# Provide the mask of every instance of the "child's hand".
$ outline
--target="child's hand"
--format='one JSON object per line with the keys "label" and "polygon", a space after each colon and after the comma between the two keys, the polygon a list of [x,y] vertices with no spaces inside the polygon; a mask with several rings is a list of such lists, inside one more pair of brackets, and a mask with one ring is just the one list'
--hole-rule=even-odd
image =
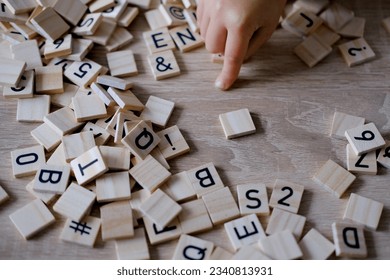
{"label": "child's hand", "polygon": [[220,53],[224,54],[224,63],[222,71],[215,83],[215,86],[223,90],[230,88],[237,78],[239,74],[241,66],[244,60],[249,57],[270,38],[277,26],[285,4],[286,0],[199,0],[197,15],[202,37],[205,41],[206,47],[211,53]]}

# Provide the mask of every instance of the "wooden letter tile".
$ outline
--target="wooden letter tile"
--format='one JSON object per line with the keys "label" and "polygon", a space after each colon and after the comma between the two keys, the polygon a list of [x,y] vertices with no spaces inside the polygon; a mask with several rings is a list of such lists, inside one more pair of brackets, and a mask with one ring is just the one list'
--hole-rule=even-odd
{"label": "wooden letter tile", "polygon": [[285,230],[274,234],[270,236],[260,239],[259,244],[260,250],[272,259],[279,260],[290,260],[297,259],[302,257],[302,252],[299,246],[296,241],[294,236],[289,230]]}
{"label": "wooden letter tile", "polygon": [[39,145],[20,149],[11,152],[11,156],[12,164],[13,175],[17,178],[32,175],[34,175],[41,165],[45,163],[45,155],[43,146]]}
{"label": "wooden letter tile", "polygon": [[350,67],[369,61],[373,60],[376,56],[375,54],[364,38],[360,38],[355,40],[339,45],[339,49],[345,61],[348,65]]}
{"label": "wooden letter tile", "polygon": [[387,168],[390,168],[390,144],[388,141],[386,144],[381,150],[377,158],[377,161],[383,166]]}
{"label": "wooden letter tile", "polygon": [[13,14],[19,14],[32,11],[37,5],[36,1],[32,0],[17,1],[15,0],[3,0],[4,4],[8,7]]}
{"label": "wooden letter tile", "polygon": [[142,103],[134,94],[131,90],[125,90],[123,91],[109,86],[108,91],[107,91],[112,98],[120,107],[122,109],[126,110],[141,111],[144,109],[144,105]]}
{"label": "wooden letter tile", "polygon": [[35,191],[48,192],[52,193],[61,194],[65,192],[70,176],[70,166],[59,166],[44,164],[43,163],[37,171],[34,181],[33,190]]}
{"label": "wooden letter tile", "polygon": [[80,36],[87,35],[93,35],[96,31],[101,23],[103,19],[103,17],[101,13],[89,13],[91,14],[86,14],[76,25],[72,32],[73,33]]}
{"label": "wooden letter tile", "polygon": [[355,154],[358,155],[372,151],[382,147],[386,144],[383,138],[374,123],[370,123],[365,125],[353,128],[346,131],[345,135],[351,146]]}
{"label": "wooden letter tile", "polygon": [[161,4],[160,6],[159,4],[159,10],[165,19],[168,24],[168,26],[174,26],[186,24],[186,20],[184,15],[183,12],[184,10],[182,5],[168,5],[170,4],[165,5]]}
{"label": "wooden letter tile", "polygon": [[144,215],[140,210],[139,208],[142,203],[151,195],[149,191],[142,189],[139,190],[134,192],[133,192],[131,197],[130,204],[133,210],[133,217],[134,215],[135,219],[139,219],[144,217]]}
{"label": "wooden letter tile", "polygon": [[53,9],[72,25],[77,25],[84,14],[87,10],[88,8],[84,3],[79,0],[69,0],[67,1],[58,1],[54,4]]}
{"label": "wooden letter tile", "polygon": [[338,139],[345,139],[345,131],[359,126],[363,126],[365,122],[365,119],[360,117],[354,116],[339,112],[335,112],[334,114],[331,131],[331,136]]}
{"label": "wooden letter tile", "polygon": [[359,258],[363,258],[367,257],[367,248],[364,233],[363,227],[347,223],[332,223],[333,240],[334,238],[336,256],[343,257]]}
{"label": "wooden letter tile", "polygon": [[138,71],[133,52],[130,50],[124,50],[122,51],[112,52],[107,54],[107,59],[110,70],[111,75],[115,77],[122,77],[133,76],[138,74]]}
{"label": "wooden letter tile", "polygon": [[138,15],[139,14],[139,10],[137,7],[127,6],[125,10],[118,20],[118,26],[125,27],[129,27],[134,20]]}
{"label": "wooden letter tile", "polygon": [[180,26],[175,28],[174,28],[169,31],[171,36],[181,52],[187,52],[196,48],[200,47],[204,45],[204,42],[200,35],[196,32],[192,31],[190,27],[188,26]]}
{"label": "wooden letter tile", "polygon": [[186,153],[190,151],[190,148],[187,143],[179,128],[175,124],[175,126],[170,127],[157,133],[161,140],[158,146],[160,148],[161,152],[166,160],[169,160]]}
{"label": "wooden letter tile", "polygon": [[36,84],[35,87],[37,92],[40,93],[51,94],[62,93],[64,92],[63,79],[62,74],[63,76],[63,71],[62,67],[58,66],[48,66],[44,67],[39,67],[35,69]]}
{"label": "wooden letter tile", "polygon": [[309,34],[314,32],[323,22],[322,18],[317,17],[315,13],[306,10],[302,8],[299,8],[293,12],[286,17],[282,23],[282,27],[291,32],[299,36],[305,36]]}
{"label": "wooden letter tile", "polygon": [[101,12],[105,11],[106,10],[115,6],[115,1],[113,0],[97,0],[89,4],[89,8],[90,12],[94,13]]}
{"label": "wooden letter tile", "polygon": [[173,111],[174,107],[175,104],[172,102],[158,97],[152,96],[150,96],[140,117],[144,120],[149,120],[154,124],[160,127],[165,127]]}
{"label": "wooden letter tile", "polygon": [[87,87],[94,81],[99,74],[102,69],[102,66],[92,61],[87,61],[83,60],[85,61],[76,61],[65,71],[64,75],[72,82],[80,87],[86,88]]}
{"label": "wooden letter tile", "polygon": [[160,11],[159,9],[151,9],[153,10],[146,11],[144,14],[149,26],[151,30],[155,30],[167,27],[169,25],[167,21]]}
{"label": "wooden letter tile", "polygon": [[32,70],[38,67],[42,67],[42,63],[41,56],[39,51],[38,44],[36,40],[29,40],[20,43],[16,45],[12,45],[11,48],[13,54],[13,58],[20,61],[25,61],[26,63],[26,70]]}
{"label": "wooden letter tile", "polygon": [[256,129],[253,122],[252,118],[248,109],[239,110],[223,114],[219,116],[220,121],[227,139],[231,139],[246,135],[252,134],[256,132]]}
{"label": "wooden letter tile", "polygon": [[30,98],[18,99],[16,119],[20,122],[42,122],[47,114],[49,114],[50,108],[50,96],[46,95],[36,95]]}
{"label": "wooden letter tile", "polygon": [[35,80],[35,76],[34,72],[31,70],[29,71],[25,71],[21,78],[20,82],[18,83],[17,87],[4,86],[3,89],[3,96],[7,98],[29,98],[33,97]]}
{"label": "wooden letter tile", "polygon": [[112,239],[119,239],[133,237],[134,235],[133,219],[132,210],[129,201],[121,201],[117,202],[110,203],[100,207],[102,232],[102,238],[104,241]]}
{"label": "wooden letter tile", "polygon": [[147,233],[150,243],[150,244],[154,245],[169,241],[175,239],[179,238],[181,234],[181,228],[178,219],[174,219],[169,225],[163,228],[159,227],[148,218],[145,216],[143,219]]}
{"label": "wooden letter tile", "polygon": [[74,106],[74,113],[77,121],[82,122],[102,118],[107,117],[107,111],[105,105],[99,96],[95,94],[80,96],[76,96],[72,98],[73,108]]}
{"label": "wooden letter tile", "polygon": [[129,174],[126,170],[121,172],[117,172],[109,173],[103,175],[96,179],[96,184],[97,202],[105,202],[122,200],[131,199],[131,194],[130,179]]}
{"label": "wooden letter tile", "polygon": [[9,197],[5,190],[0,186],[0,205],[5,202],[5,201],[9,199]]}
{"label": "wooden letter tile", "polygon": [[160,187],[161,189],[173,199],[178,202],[187,200],[192,198],[196,196],[194,189],[193,189],[188,177],[185,171],[173,175],[166,181],[164,185]]}
{"label": "wooden letter tile", "polygon": [[148,60],[154,76],[156,80],[160,80],[180,75],[181,72],[180,69],[173,52],[170,50],[166,51],[153,54],[148,56]]}
{"label": "wooden letter tile", "polygon": [[184,234],[182,234],[179,240],[177,245],[172,259],[177,260],[206,260],[210,257],[214,247],[214,243],[195,237]]}
{"label": "wooden letter tile", "polygon": [[101,221],[99,218],[88,216],[81,221],[75,221],[71,219],[68,219],[65,224],[64,228],[60,236],[60,239],[66,242],[74,243],[85,246],[92,247],[94,246],[101,225]]}
{"label": "wooden letter tile", "polygon": [[224,185],[213,163],[209,163],[187,171],[187,175],[197,196],[200,197],[207,193],[220,189],[224,187]]}
{"label": "wooden letter tile", "polygon": [[213,226],[206,207],[202,199],[198,199],[181,204],[182,210],[178,216],[182,230],[183,234],[188,234],[197,233],[211,229]]}
{"label": "wooden letter tile", "polygon": [[269,215],[270,210],[269,209],[267,190],[265,185],[260,183],[248,183],[250,184],[238,185],[237,188],[238,201],[241,215],[254,214],[261,216]]}
{"label": "wooden letter tile", "polygon": [[117,255],[118,260],[149,260],[150,258],[149,250],[148,245],[146,238],[145,229],[143,228],[139,228],[134,230],[134,235],[132,238],[115,240],[115,244]]}
{"label": "wooden letter tile", "polygon": [[304,187],[300,185],[289,182],[282,180],[277,179],[274,184],[273,190],[272,194],[270,198],[269,205],[274,208],[278,208],[284,210],[294,213],[297,213],[299,208],[302,197],[304,191]]}
{"label": "wooden letter tile", "polygon": [[86,132],[82,132],[74,134],[63,136],[62,140],[65,158],[67,162],[69,162],[87,151],[95,146],[95,142],[94,137],[92,132],[88,131]]}
{"label": "wooden letter tile", "polygon": [[125,171],[130,169],[130,151],[127,149],[123,147],[100,146],[99,148],[103,158],[107,166],[110,170],[119,171]]}
{"label": "wooden letter tile", "polygon": [[323,235],[313,228],[303,237],[299,243],[299,245],[302,251],[302,259],[307,260],[326,260],[332,255],[335,250],[334,244],[325,237]]}
{"label": "wooden letter tile", "polygon": [[26,63],[23,61],[13,60],[15,59],[0,58],[0,85],[9,86],[10,86],[14,87],[18,85],[24,72],[26,68]]}
{"label": "wooden letter tile", "polygon": [[60,135],[65,135],[70,133],[78,129],[83,123],[77,121],[72,110],[68,107],[64,107],[54,112],[49,114],[44,117],[44,122],[47,124]]}
{"label": "wooden letter tile", "polygon": [[308,36],[304,41],[294,48],[294,52],[305,64],[311,68],[312,67],[313,67],[321,61],[332,52],[332,48],[331,46],[322,44],[319,40],[317,40],[315,36]]}
{"label": "wooden letter tile", "polygon": [[132,88],[133,84],[133,83],[127,80],[119,78],[106,75],[99,75],[97,79],[97,83],[101,85],[105,85],[106,86],[111,87],[122,90],[126,90]]}
{"label": "wooden letter tile", "polygon": [[371,175],[376,175],[377,173],[377,163],[376,152],[374,151],[357,156],[354,152],[350,144],[347,144],[346,152],[347,156],[347,168],[349,172],[355,173]]}
{"label": "wooden letter tile", "polygon": [[174,43],[167,28],[161,28],[163,29],[159,29],[146,32],[143,33],[143,37],[148,48],[150,54],[152,54],[160,52],[169,50],[173,50],[176,48]]}
{"label": "wooden letter tile", "polygon": [[53,41],[47,39],[45,45],[44,50],[44,55],[46,59],[51,59],[56,57],[60,57],[70,55],[72,52],[72,36],[73,35],[69,34],[65,36],[57,39]]}
{"label": "wooden letter tile", "polygon": [[61,37],[64,33],[68,31],[70,27],[52,7],[48,7],[43,10],[37,15],[30,20],[32,24],[43,37],[50,40],[55,40]]}
{"label": "wooden letter tile", "polygon": [[288,230],[293,233],[297,240],[299,240],[301,236],[306,220],[303,216],[292,213],[277,208],[273,209],[273,210],[266,229],[266,234],[271,235],[284,230]]}

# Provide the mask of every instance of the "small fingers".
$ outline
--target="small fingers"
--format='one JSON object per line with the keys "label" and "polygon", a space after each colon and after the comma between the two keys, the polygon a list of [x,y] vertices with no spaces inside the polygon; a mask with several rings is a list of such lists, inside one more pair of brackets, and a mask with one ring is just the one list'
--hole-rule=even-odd
{"label": "small fingers", "polygon": [[245,61],[246,60],[254,54],[261,47],[269,40],[272,35],[273,31],[273,28],[265,27],[261,27],[263,28],[260,28],[255,32],[250,40],[247,52],[245,57]]}
{"label": "small fingers", "polygon": [[207,50],[212,53],[224,53],[227,36],[227,31],[225,27],[221,25],[218,21],[210,21],[206,35],[205,42]]}

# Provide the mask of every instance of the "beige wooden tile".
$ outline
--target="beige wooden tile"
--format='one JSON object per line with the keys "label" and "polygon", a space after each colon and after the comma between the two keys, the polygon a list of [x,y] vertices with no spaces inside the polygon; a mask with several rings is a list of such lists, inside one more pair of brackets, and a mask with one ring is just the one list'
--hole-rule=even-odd
{"label": "beige wooden tile", "polygon": [[123,147],[100,146],[99,148],[105,163],[110,170],[117,171],[125,171],[130,169],[130,151],[127,149]]}
{"label": "beige wooden tile", "polygon": [[183,26],[181,26],[173,28],[174,29],[169,30],[169,32],[179,50],[184,53],[200,47],[204,45],[204,42],[199,33],[192,31],[190,27],[187,25]]}
{"label": "beige wooden tile", "polygon": [[171,36],[170,35],[168,28],[160,28],[162,29],[158,29],[149,31],[143,33],[143,37],[150,54],[152,54],[164,51],[170,50],[174,50],[176,47],[174,42]]}
{"label": "beige wooden tile", "polygon": [[11,151],[11,158],[13,175],[17,178],[32,175],[34,175],[39,168],[41,164],[45,163],[45,155],[43,146],[39,145],[29,147],[15,150]]}
{"label": "beige wooden tile", "polygon": [[387,17],[383,19],[382,22],[383,27],[387,30],[388,33],[390,33],[390,17]]}
{"label": "beige wooden tile", "polygon": [[168,78],[169,78],[180,75],[181,72],[178,64],[175,57],[174,53],[170,50],[162,52],[161,52],[150,55],[148,57],[149,64],[152,70],[154,76],[156,80],[162,80]]}
{"label": "beige wooden tile", "polygon": [[221,247],[217,246],[216,245],[210,257],[209,256],[209,260],[230,260],[233,256],[234,255],[230,252]]}
{"label": "beige wooden tile", "polygon": [[85,131],[87,132],[82,132],[63,136],[62,140],[65,158],[67,162],[69,162],[77,157],[78,157],[87,151],[95,146],[96,146],[94,138],[93,133],[89,131]]}
{"label": "beige wooden tile", "polygon": [[91,85],[91,89],[101,100],[107,107],[114,106],[116,105],[116,103],[108,93],[105,88],[104,88],[100,85],[94,82]]}
{"label": "beige wooden tile", "polygon": [[34,235],[41,231],[47,227],[55,221],[55,218],[50,211],[46,206],[40,199],[37,199],[19,209],[12,213],[9,217],[21,235],[26,239],[30,239]]}
{"label": "beige wooden tile", "polygon": [[83,37],[86,39],[90,40],[99,45],[103,46],[107,45],[110,38],[115,30],[116,26],[116,23],[104,18],[103,19],[99,26],[93,35],[84,35]]}
{"label": "beige wooden tile", "polygon": [[96,78],[99,74],[102,69],[102,66],[92,61],[86,60],[82,61],[76,61],[65,71],[64,75],[72,82],[80,87],[85,88],[89,86]]}
{"label": "beige wooden tile", "polygon": [[35,81],[35,75],[34,73],[31,69],[30,71],[26,71],[22,74],[21,79],[20,81],[16,87],[6,86],[3,87],[3,96],[7,98],[29,98],[33,97]]}
{"label": "beige wooden tile", "polygon": [[250,245],[246,245],[242,247],[230,258],[233,260],[269,260],[271,259],[262,252],[260,250],[258,247],[259,246]]}
{"label": "beige wooden tile", "polygon": [[145,229],[143,228],[134,229],[134,235],[132,238],[115,240],[115,244],[117,255],[118,260],[150,260],[150,255],[148,245],[146,238]]}
{"label": "beige wooden tile", "polygon": [[138,15],[139,14],[139,10],[137,7],[127,6],[125,10],[118,20],[118,25],[124,27],[129,27],[134,20]]}
{"label": "beige wooden tile", "polygon": [[79,0],[72,0],[68,1],[58,1],[54,4],[53,9],[59,14],[68,22],[72,25],[74,26],[78,24],[80,20],[83,16],[86,11],[87,11],[88,7],[83,3]]}
{"label": "beige wooden tile", "polygon": [[170,127],[161,131],[157,133],[161,140],[158,146],[160,148],[161,152],[166,159],[169,160],[182,155],[189,152],[190,148],[181,132],[179,128],[175,124],[175,126]]}
{"label": "beige wooden tile", "polygon": [[340,35],[346,38],[360,38],[364,36],[364,34],[366,19],[361,17],[354,17],[345,25],[338,32]]}
{"label": "beige wooden tile", "polygon": [[368,124],[349,129],[344,133],[353,150],[356,155],[360,155],[377,149],[382,147],[386,144],[383,138],[374,123],[368,123]]}
{"label": "beige wooden tile", "polygon": [[107,111],[104,103],[99,96],[90,94],[92,95],[80,96],[76,96],[72,98],[72,102],[74,107],[74,113],[77,121],[82,122],[93,120],[101,118],[107,117]]}
{"label": "beige wooden tile", "polygon": [[1,5],[0,13],[1,19],[2,21],[11,22],[16,22],[22,24],[23,24],[28,20],[29,16],[29,14],[28,13],[16,14],[12,13],[12,12],[3,2]]}
{"label": "beige wooden tile", "polygon": [[85,217],[88,213],[96,199],[96,194],[85,188],[78,185],[74,183],[71,183],[64,193],[61,196],[53,206],[53,210],[58,213],[66,217],[76,221],[79,221]]}
{"label": "beige wooden tile", "polygon": [[85,39],[74,38],[72,44],[72,54],[65,57],[63,58],[65,59],[77,61],[82,61],[84,60],[86,56],[93,47],[93,43],[91,40]]}
{"label": "beige wooden tile", "polygon": [[140,100],[136,97],[132,91],[128,89],[129,90],[122,91],[122,90],[111,87],[109,87],[107,91],[114,100],[122,109],[127,110],[138,111],[142,111],[144,108],[144,106]]}
{"label": "beige wooden tile", "polygon": [[[63,58],[52,58],[47,64],[47,66],[61,66],[63,70],[63,74],[65,72],[68,67],[69,67],[72,62],[70,60]],[[69,85],[69,83],[64,82],[64,88],[66,83],[67,84]],[[71,84],[71,85],[76,87],[75,85]],[[78,85],[77,88],[79,88]],[[76,40],[75,38],[74,40]],[[61,107],[63,107],[62,105]]]}
{"label": "beige wooden tile", "polygon": [[214,225],[220,224],[236,218],[240,215],[238,207],[230,190],[228,187],[226,187],[204,194],[202,198],[206,206],[211,219]]}
{"label": "beige wooden tile", "polygon": [[39,51],[38,44],[36,40],[29,40],[20,43],[16,45],[12,45],[11,48],[13,56],[14,59],[17,60],[26,62],[26,70],[32,70],[38,67],[42,67],[43,66],[40,53]]}
{"label": "beige wooden tile", "polygon": [[83,123],[77,122],[73,112],[70,108],[66,107],[64,107],[45,116],[43,120],[47,124],[60,135],[65,135],[70,133],[78,129]]}
{"label": "beige wooden tile", "polygon": [[94,13],[101,12],[105,11],[106,10],[115,6],[115,1],[113,0],[95,0],[95,1],[89,4],[89,8],[90,12]]}
{"label": "beige wooden tile", "polygon": [[152,0],[127,0],[128,4],[137,6],[141,8],[146,10],[151,8]]}
{"label": "beige wooden tile", "polygon": [[302,197],[304,191],[304,187],[300,185],[290,182],[283,180],[277,179],[274,184],[273,191],[270,198],[269,205],[273,208],[277,208],[288,211],[293,213],[297,213],[299,208]]}
{"label": "beige wooden tile", "polygon": [[372,175],[376,175],[377,173],[377,164],[376,151],[372,151],[368,153],[365,153],[359,156],[356,155],[353,150],[350,144],[347,144],[346,150],[347,158],[347,170],[353,173]]}
{"label": "beige wooden tile", "polygon": [[42,164],[38,170],[35,176],[33,188],[34,191],[48,192],[53,193],[60,194],[64,193],[67,187],[70,176],[70,167],[68,166]]}
{"label": "beige wooden tile", "polygon": [[46,66],[44,67],[37,67],[35,70],[35,75],[36,81],[35,86],[36,92],[41,93],[50,94],[63,93],[64,91],[63,81],[62,74],[63,76],[63,71],[62,67],[58,66]]}
{"label": "beige wooden tile", "polygon": [[255,133],[256,131],[252,118],[248,109],[242,109],[238,110],[218,115],[225,134],[227,139],[231,139]]}
{"label": "beige wooden tile", "polygon": [[324,21],[314,13],[303,8],[299,8],[294,11],[285,18],[282,22],[282,27],[291,32],[299,36],[306,36],[314,32]]}
{"label": "beige wooden tile", "polygon": [[183,13],[188,25],[193,32],[200,33],[200,28],[197,21],[196,12],[194,9],[188,9],[188,8],[184,10]]}
{"label": "beige wooden tile", "polygon": [[345,219],[353,222],[359,224],[366,226],[369,229],[376,230],[378,226],[381,215],[384,207],[383,203],[352,193],[348,201],[347,207],[344,213],[343,219]]}
{"label": "beige wooden tile", "polygon": [[154,124],[160,127],[165,127],[173,111],[175,105],[174,102],[167,100],[154,96],[150,96],[147,101],[145,105],[145,107],[140,116],[141,118],[145,120],[149,120]]}
{"label": "beige wooden tile", "polygon": [[72,33],[80,36],[87,35],[92,35],[94,34],[101,23],[103,19],[103,17],[101,13],[92,13],[88,14],[85,14],[83,18],[78,22],[72,32]]}
{"label": "beige wooden tile", "polygon": [[206,260],[210,257],[214,247],[214,243],[212,242],[188,235],[182,233],[175,249],[174,254],[172,259],[177,260]]}
{"label": "beige wooden tile", "polygon": [[365,118],[354,116],[347,114],[339,112],[335,112],[334,114],[331,131],[330,135],[335,138],[340,139],[345,139],[345,131],[350,129],[353,128],[364,125],[365,121]]}
{"label": "beige wooden tile", "polygon": [[274,234],[270,236],[260,239],[259,243],[260,250],[266,254],[266,255],[272,259],[281,260],[290,260],[297,259],[302,257],[302,252],[299,246],[296,241],[294,236],[289,230],[285,230]]}
{"label": "beige wooden tile", "polygon": [[187,175],[197,196],[200,197],[207,193],[212,192],[219,189],[223,189],[224,185],[213,163],[208,163],[187,171]]}
{"label": "beige wooden tile", "polygon": [[60,143],[61,141],[61,136],[56,132],[49,126],[44,123],[32,130],[31,133],[32,137],[40,144],[49,152],[56,148]]}
{"label": "beige wooden tile", "polygon": [[326,57],[332,52],[332,47],[327,45],[324,45],[313,36],[309,36],[301,43],[294,48],[294,52],[307,66],[312,67],[313,67],[321,61]]}
{"label": "beige wooden tile", "polygon": [[160,188],[173,199],[178,202],[187,200],[195,197],[196,195],[194,190],[185,171],[173,175],[166,181],[164,185],[163,184]]}
{"label": "beige wooden tile", "polygon": [[323,10],[329,5],[330,1],[328,0],[318,0],[314,1],[310,0],[298,0],[294,2],[293,7],[296,8],[302,8],[316,14],[320,13]]}
{"label": "beige wooden tile", "polygon": [[20,122],[42,122],[47,114],[49,114],[50,108],[50,96],[46,95],[36,95],[30,98],[18,99],[17,108],[16,119]]}
{"label": "beige wooden tile", "polygon": [[9,199],[9,196],[5,190],[0,186],[0,205],[5,202],[5,201]]}
{"label": "beige wooden tile", "polygon": [[13,60],[15,59],[0,58],[0,85],[6,86],[10,86],[14,87],[18,85],[24,72],[26,68],[26,63],[23,61]]}
{"label": "beige wooden tile", "polygon": [[[61,143],[54,151],[50,156],[47,161],[47,164],[54,165],[64,165],[70,166],[70,164],[66,162],[64,153],[63,144]],[[72,169],[71,172],[73,172]],[[73,176],[73,173],[72,174]]]}
{"label": "beige wooden tile", "polygon": [[111,87],[122,90],[127,90],[132,88],[133,87],[133,83],[127,80],[119,78],[106,75],[101,75],[97,77],[97,82],[98,84],[106,86]]}
{"label": "beige wooden tile", "polygon": [[92,216],[88,216],[81,221],[75,221],[71,219],[67,220],[59,238],[63,241],[77,244],[89,247],[94,247],[95,242],[100,229],[101,223],[100,219]]}
{"label": "beige wooden tile", "polygon": [[335,250],[336,256],[340,257],[361,258],[367,258],[367,249],[365,237],[363,227],[347,223],[336,222],[332,224],[333,239],[335,244]]}
{"label": "beige wooden tile", "polygon": [[33,190],[34,180],[32,180],[26,185],[26,189],[33,197],[41,200],[47,205],[51,204],[58,196],[57,194],[44,192],[38,192]]}
{"label": "beige wooden tile", "polygon": [[373,60],[376,56],[375,54],[364,38],[359,38],[352,41],[339,45],[339,49],[345,61],[348,65],[350,67],[367,62]]}
{"label": "beige wooden tile", "polygon": [[121,201],[107,204],[101,207],[100,208],[102,228],[102,238],[104,241],[114,239],[118,239],[129,238],[134,236],[134,231],[132,211],[129,201]]}
{"label": "beige wooden tile", "polygon": [[377,158],[377,160],[380,164],[386,168],[390,168],[390,143],[388,142],[386,142],[386,145],[381,149],[379,154]]}
{"label": "beige wooden tile", "polygon": [[330,192],[338,198],[340,198],[347,189],[353,182],[356,178],[355,176],[339,165],[333,161],[329,159],[316,173],[313,177],[314,181],[322,186],[328,191]]}
{"label": "beige wooden tile", "polygon": [[164,228],[159,227],[149,219],[147,217],[143,217],[143,219],[146,231],[151,245],[156,245],[162,243],[179,238],[181,234],[181,228],[178,220],[174,219],[169,225]]}
{"label": "beige wooden tile", "polygon": [[117,77],[122,77],[133,76],[138,74],[138,71],[133,52],[130,50],[121,50],[123,51],[119,51],[108,53],[107,54],[107,59],[110,70],[111,75]]}
{"label": "beige wooden tile", "polygon": [[50,7],[48,7],[43,10],[37,15],[30,20],[32,24],[43,37],[50,40],[55,40],[61,37],[65,33],[70,29],[69,25],[62,19],[60,15],[56,13],[54,9]]}
{"label": "beige wooden tile", "polygon": [[297,214],[291,213],[277,208],[273,209],[273,210],[267,225],[266,232],[269,235],[271,235],[284,230],[288,230],[293,233],[293,234],[298,241],[302,234],[306,221],[306,217]]}
{"label": "beige wooden tile", "polygon": [[68,34],[55,40],[54,41],[50,40],[46,40],[45,46],[44,49],[44,55],[46,59],[53,59],[51,58],[66,56],[72,54],[72,34]]}
{"label": "beige wooden tile", "polygon": [[[126,28],[121,27],[117,27],[112,34],[107,43],[104,47],[108,52],[113,52],[126,47],[128,45],[133,41],[134,37]],[[137,71],[136,75],[138,72],[136,63],[135,60],[132,64],[132,70],[136,70]],[[125,67],[123,65],[122,69],[126,69],[125,68],[129,69],[130,67],[129,66]],[[126,76],[130,76],[132,75],[128,75]]]}
{"label": "beige wooden tile", "polygon": [[84,127],[82,130],[82,132],[86,131],[90,131],[93,133],[96,145],[99,146],[104,145],[109,139],[111,135],[104,129],[95,124],[91,122],[88,122]]}
{"label": "beige wooden tile", "polygon": [[151,30],[155,30],[169,26],[168,22],[162,14],[160,10],[158,9],[151,9],[153,10],[146,11],[144,14],[144,15]]}
{"label": "beige wooden tile", "polygon": [[115,6],[108,9],[102,12],[103,17],[104,17],[107,19],[109,19],[115,22],[117,22],[125,10],[127,6],[128,5],[127,0],[116,0],[115,2]]}
{"label": "beige wooden tile", "polygon": [[3,0],[2,2],[8,7],[13,14],[19,14],[29,12],[33,10],[37,5],[36,1],[32,0],[17,1],[15,0]]}
{"label": "beige wooden tile", "polygon": [[202,199],[197,199],[181,204],[182,210],[179,214],[178,219],[179,219],[183,234],[193,234],[212,229],[213,225],[210,218],[206,207]]}
{"label": "beige wooden tile", "polygon": [[354,12],[345,7],[338,3],[333,3],[319,15],[324,20],[325,24],[333,30],[337,32],[354,17]]}
{"label": "beige wooden tile", "polygon": [[108,202],[113,201],[126,200],[131,198],[130,178],[127,171],[108,173],[101,176],[96,179],[96,184],[97,202]]}
{"label": "beige wooden tile", "polygon": [[335,44],[336,42],[340,40],[341,36],[324,25],[322,25],[318,27],[310,36],[312,36],[323,45],[327,46],[331,46]]}
{"label": "beige wooden tile", "polygon": [[262,238],[266,237],[265,233],[261,224],[256,214],[251,214],[246,216],[238,218],[224,224],[224,227],[228,237],[233,247],[236,251],[241,248],[248,245],[254,244]]}
{"label": "beige wooden tile", "polygon": [[140,210],[139,208],[142,203],[151,195],[149,191],[142,189],[139,190],[134,192],[133,191],[132,196],[130,202],[130,204],[133,210],[133,215],[135,218],[136,219],[140,219],[144,217],[144,215]]}
{"label": "beige wooden tile", "polygon": [[319,232],[313,228],[300,240],[299,245],[302,251],[302,259],[307,260],[326,260],[332,255],[335,250],[334,244],[325,237]]}
{"label": "beige wooden tile", "polygon": [[266,216],[270,214],[268,199],[267,190],[265,184],[259,183],[247,183],[249,184],[238,185],[237,190],[238,202],[241,215],[254,214],[261,216]]}
{"label": "beige wooden tile", "polygon": [[180,4],[172,5],[168,4],[164,5],[162,3],[158,8],[162,15],[163,16],[170,27],[175,26],[182,25],[186,24],[186,20],[184,15],[183,13],[184,9],[182,5]]}
{"label": "beige wooden tile", "polygon": [[71,166],[77,180],[78,184],[82,185],[82,186],[86,184],[108,171],[108,168],[105,163],[97,146],[95,146],[81,155],[75,159],[70,162]]}

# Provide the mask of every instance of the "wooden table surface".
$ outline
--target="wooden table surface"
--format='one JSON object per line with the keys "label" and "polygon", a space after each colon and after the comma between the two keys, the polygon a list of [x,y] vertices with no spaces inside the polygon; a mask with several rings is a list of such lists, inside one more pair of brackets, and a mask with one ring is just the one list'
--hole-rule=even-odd
{"label": "wooden table surface", "polygon": [[[144,102],[153,95],[175,102],[176,106],[168,126],[178,124],[191,148],[190,153],[170,161],[172,173],[188,170],[208,162],[214,162],[225,185],[230,187],[235,195],[236,184],[263,182],[271,189],[275,179],[283,179],[306,186],[299,213],[307,217],[304,233],[314,227],[332,241],[331,223],[342,219],[350,193],[355,193],[384,203],[384,208],[377,231],[365,231],[369,259],[390,259],[390,171],[380,166],[377,176],[360,175],[341,199],[337,199],[312,180],[313,175],[329,158],[346,167],[346,140],[332,139],[329,135],[334,112],[338,111],[366,118],[367,122],[374,122],[384,137],[390,140],[390,36],[381,25],[381,20],[390,15],[390,2],[385,0],[359,1],[339,1],[354,11],[356,15],[367,19],[365,37],[377,55],[374,61],[351,68],[346,65],[337,48],[320,64],[310,70],[291,51],[302,40],[282,29],[278,29],[272,38],[242,69],[240,78],[231,91],[221,92],[213,87],[213,83],[222,66],[210,63],[210,54],[203,48],[184,54],[175,51],[182,73],[179,77],[157,82],[153,78],[146,59],[147,51],[141,33],[149,29],[143,16],[139,16],[130,29],[136,40],[128,47],[135,53],[140,74],[133,78],[135,85],[133,92]],[[0,183],[12,198],[0,207],[0,259],[116,259],[114,242],[102,242],[100,235],[94,249],[62,242],[59,238],[65,220],[57,215],[57,222],[30,240],[25,242],[7,216],[34,199],[24,188],[32,178],[15,179],[12,174],[10,155],[12,150],[36,144],[29,132],[39,124],[17,123],[16,118],[16,100],[0,98]],[[252,115],[257,130],[255,134],[233,140],[226,140],[218,118],[219,114],[247,107]],[[231,248],[223,227],[219,225],[211,231],[196,235],[227,249]],[[149,248],[153,259],[171,259],[177,240]],[[102,53],[95,51],[92,58],[100,60]],[[261,222],[266,226],[267,218],[262,218]]]}

